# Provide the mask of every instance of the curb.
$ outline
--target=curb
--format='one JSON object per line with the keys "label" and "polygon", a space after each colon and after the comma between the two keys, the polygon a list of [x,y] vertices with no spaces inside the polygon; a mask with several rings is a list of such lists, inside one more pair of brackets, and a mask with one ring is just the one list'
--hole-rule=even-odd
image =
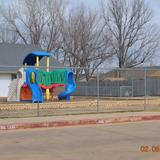
{"label": "curb", "polygon": [[96,125],[105,124],[112,124],[119,123],[132,122],[145,121],[160,120],[160,115],[148,115],[150,116],[145,115],[143,116],[133,116],[121,117],[117,117],[105,119],[90,119],[78,120],[72,121],[74,120],[62,121],[54,121],[44,122],[24,123],[6,124],[1,124],[0,127],[0,131],[9,130],[27,129],[39,128],[43,128],[60,127],[72,126],[89,125],[93,125],[98,124]]}

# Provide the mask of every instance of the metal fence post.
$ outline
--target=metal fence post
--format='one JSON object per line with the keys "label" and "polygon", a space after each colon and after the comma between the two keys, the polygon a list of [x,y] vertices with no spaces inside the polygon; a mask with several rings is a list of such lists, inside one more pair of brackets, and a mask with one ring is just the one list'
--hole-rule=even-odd
{"label": "metal fence post", "polygon": [[99,86],[100,88],[99,83],[99,69],[97,67],[97,114],[99,111]]}
{"label": "metal fence post", "polygon": [[85,96],[88,96],[88,82],[87,80],[85,87]]}
{"label": "metal fence post", "polygon": [[146,106],[147,108],[146,103],[147,98],[146,100],[147,96],[147,71],[145,67],[144,76],[144,111],[146,111]]}
{"label": "metal fence post", "polygon": [[[40,111],[39,102],[39,98],[40,98],[38,93],[38,97],[37,110],[37,117],[41,116],[40,115]],[[38,67],[37,66],[37,68],[38,68]]]}
{"label": "metal fence post", "polygon": [[134,88],[133,78],[132,80],[132,97],[134,97],[134,92],[133,94]]}
{"label": "metal fence post", "polygon": [[40,115],[40,109],[39,105],[39,101],[38,99],[37,108],[37,117],[41,116]]}

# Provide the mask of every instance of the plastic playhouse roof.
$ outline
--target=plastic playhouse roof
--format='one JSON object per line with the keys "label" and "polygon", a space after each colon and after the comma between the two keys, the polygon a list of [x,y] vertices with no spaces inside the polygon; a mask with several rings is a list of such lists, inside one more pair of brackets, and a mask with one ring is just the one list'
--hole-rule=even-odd
{"label": "plastic playhouse roof", "polygon": [[33,52],[28,54],[24,59],[23,62],[23,66],[26,62],[27,65],[35,65],[36,61],[36,57],[38,56],[40,61],[42,58],[46,56],[46,57],[50,57],[52,54],[48,52],[44,52],[36,51],[38,52]]}

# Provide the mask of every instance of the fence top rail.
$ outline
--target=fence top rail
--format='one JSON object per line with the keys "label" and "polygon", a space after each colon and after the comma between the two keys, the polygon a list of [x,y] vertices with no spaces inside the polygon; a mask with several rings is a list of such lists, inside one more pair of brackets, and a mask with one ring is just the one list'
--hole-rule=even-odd
{"label": "fence top rail", "polygon": [[[157,66],[154,68],[155,67],[151,68],[153,67],[150,68],[146,66],[146,67],[129,68],[125,68],[111,67],[100,67],[95,70],[99,70],[98,71],[105,70],[112,71],[110,70],[124,71],[130,71],[135,70],[140,71],[138,70],[142,71],[144,70],[149,71],[156,70],[154,71],[159,70],[160,70],[160,66]],[[69,68],[70,69],[84,69],[82,70],[87,69],[96,69],[93,67],[88,68],[84,67],[77,67],[65,66],[59,67],[61,66],[56,67],[58,66],[54,66],[50,65],[50,68],[59,69]],[[31,66],[23,66],[25,65],[18,66],[20,65],[14,66],[4,65],[0,65],[0,68],[26,68]],[[36,67],[37,66],[33,66],[31,67],[42,68],[46,68],[46,66],[42,66]]]}

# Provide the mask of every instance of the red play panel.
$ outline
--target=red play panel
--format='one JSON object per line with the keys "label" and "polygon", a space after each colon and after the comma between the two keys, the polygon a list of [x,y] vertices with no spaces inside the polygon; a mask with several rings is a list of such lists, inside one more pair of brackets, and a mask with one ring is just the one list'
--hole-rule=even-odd
{"label": "red play panel", "polygon": [[52,89],[52,88],[65,86],[65,84],[53,84],[49,86],[41,85],[40,86],[41,88],[46,89]]}

